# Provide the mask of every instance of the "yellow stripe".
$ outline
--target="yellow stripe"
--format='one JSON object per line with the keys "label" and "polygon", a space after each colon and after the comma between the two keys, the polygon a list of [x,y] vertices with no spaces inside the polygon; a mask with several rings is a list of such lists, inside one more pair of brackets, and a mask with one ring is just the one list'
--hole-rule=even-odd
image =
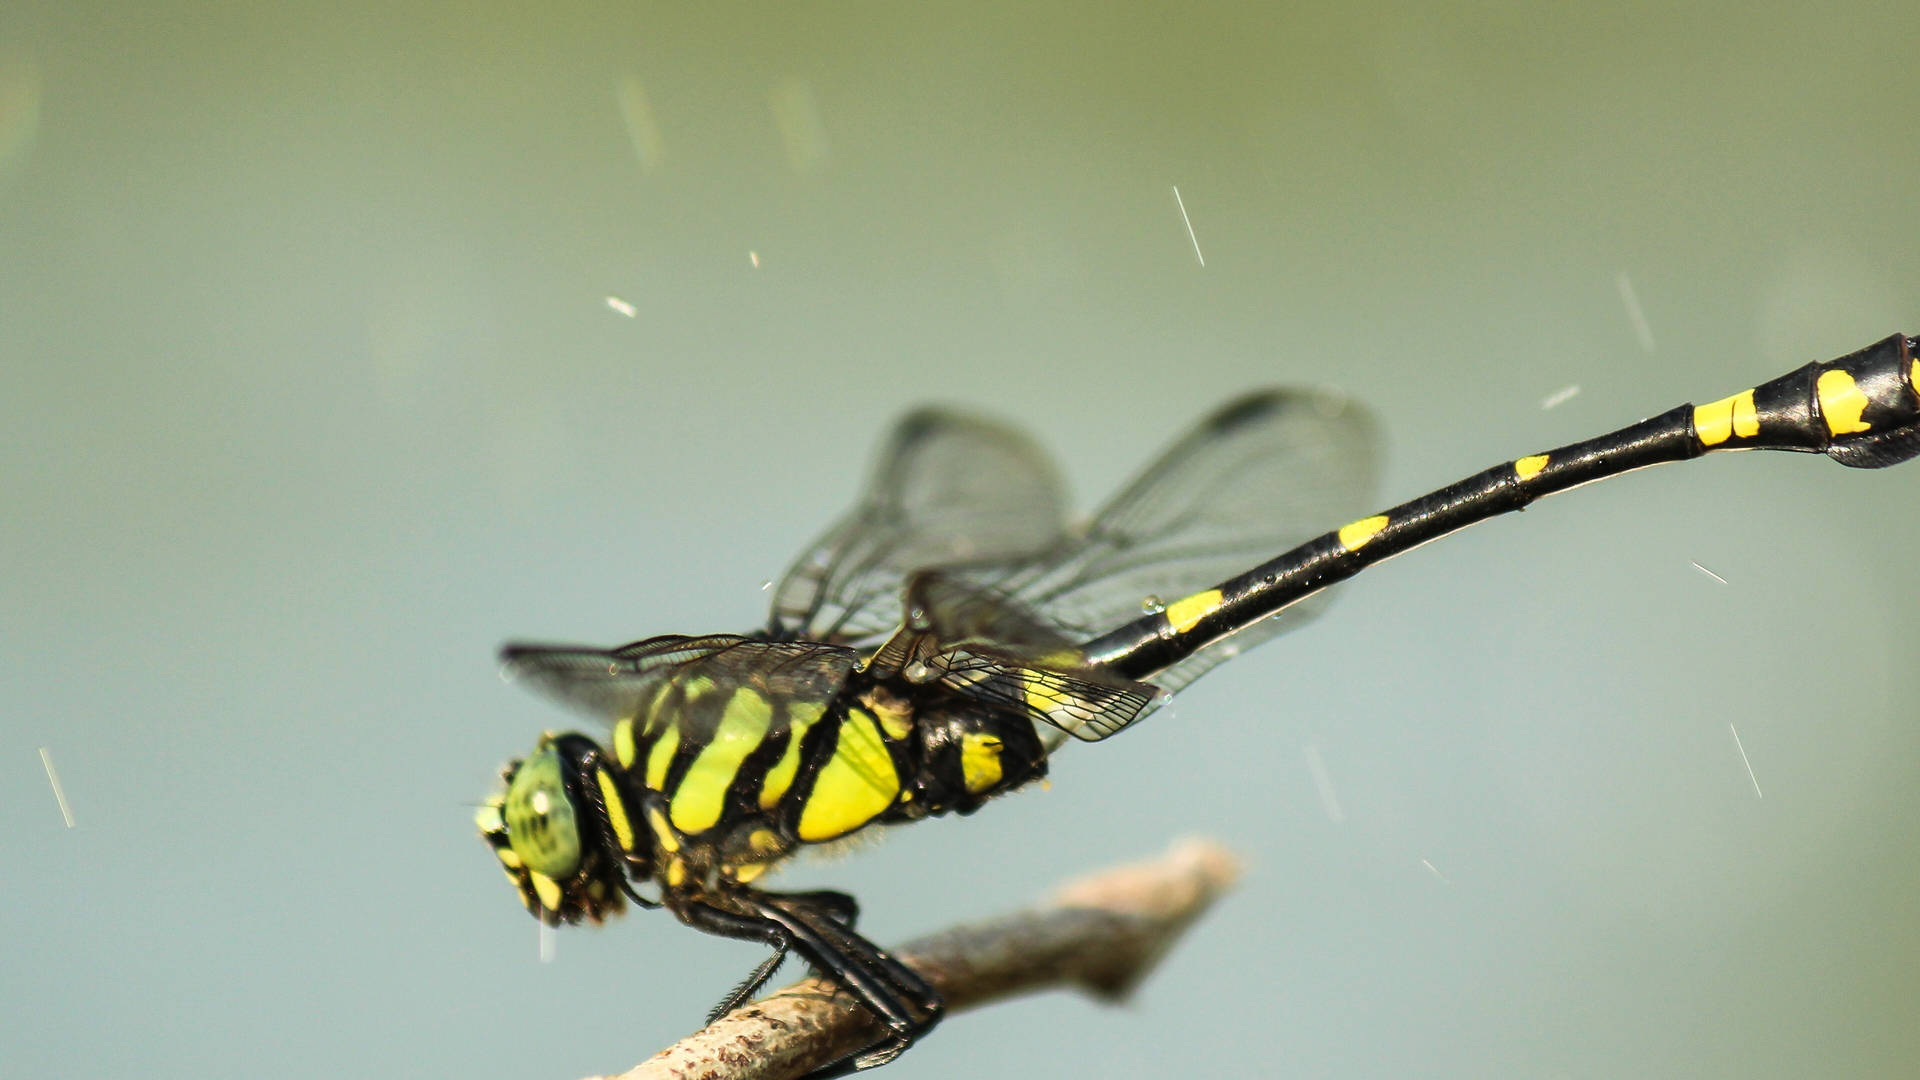
{"label": "yellow stripe", "polygon": [[961,762],[965,786],[970,793],[978,794],[991,788],[1001,780],[1003,773],[1000,757],[1003,744],[998,737],[987,733],[971,732],[963,735],[961,742]]}
{"label": "yellow stripe", "polygon": [[512,869],[519,869],[524,866],[524,862],[518,852],[509,847],[495,848],[495,853],[503,865]]}
{"label": "yellow stripe", "polygon": [[675,684],[671,678],[665,678],[648,692],[646,701],[636,709],[635,720],[642,722],[641,736],[652,736],[664,719],[659,707]]}
{"label": "yellow stripe", "polygon": [[602,767],[595,770],[597,783],[604,800],[607,812],[621,850],[631,853],[634,849],[635,838],[632,824],[611,773]]}
{"label": "yellow stripe", "polygon": [[1165,612],[1166,618],[1176,633],[1185,633],[1192,629],[1200,620],[1220,607],[1223,593],[1217,589],[1210,589],[1181,599],[1168,606]]}
{"label": "yellow stripe", "polygon": [[668,823],[664,814],[656,807],[649,807],[646,812],[648,821],[661,850],[669,853],[678,852],[680,845],[678,837]]}
{"label": "yellow stripe", "polygon": [[676,855],[669,862],[666,872],[666,879],[669,886],[677,888],[685,883],[687,876],[687,867],[683,860]]}
{"label": "yellow stripe", "polygon": [[712,737],[690,766],[678,784],[672,797],[670,812],[673,825],[683,833],[695,834],[712,827],[719,819],[724,809],[726,794],[744,761],[765,739],[773,710],[766,698],[750,688],[740,687],[727,703]]}
{"label": "yellow stripe", "polygon": [[801,814],[797,831],[800,839],[813,843],[834,838],[860,828],[894,803],[900,791],[899,778],[872,714],[853,706],[837,732],[837,742],[832,755],[821,768]]}
{"label": "yellow stripe", "polygon": [[559,911],[562,900],[562,888],[552,877],[536,872],[530,872],[529,877],[534,890],[542,906],[547,910]]}
{"label": "yellow stripe", "polygon": [[1751,438],[1758,434],[1759,426],[1752,388],[1738,394],[1704,405],[1696,406],[1693,420],[1696,436],[1704,447],[1713,447],[1726,442],[1730,437]]}
{"label": "yellow stripe", "polygon": [[677,724],[668,727],[651,748],[647,762],[644,786],[653,791],[663,791],[667,772],[680,742],[680,733]]}
{"label": "yellow stripe", "polygon": [[1540,473],[1549,464],[1549,455],[1541,454],[1524,457],[1515,461],[1514,470],[1520,480],[1529,480]]}
{"label": "yellow stripe", "polygon": [[748,884],[760,876],[771,867],[772,863],[756,863],[733,866],[725,868],[732,880],[740,884]]}
{"label": "yellow stripe", "polygon": [[1725,442],[1731,437],[1732,429],[1733,397],[1695,407],[1693,421],[1696,437],[1703,447],[1713,447]]}
{"label": "yellow stripe", "polygon": [[1734,397],[1732,414],[1733,432],[1737,438],[1749,439],[1759,435],[1759,422],[1755,405],[1753,390],[1750,389]]}
{"label": "yellow stripe", "polygon": [[769,829],[754,829],[746,838],[745,849],[734,853],[736,859],[721,866],[722,873],[733,881],[743,884],[750,883],[770,868],[779,857],[785,854],[786,846],[780,838]]}
{"label": "yellow stripe", "polygon": [[1911,362],[1909,381],[1911,386],[1917,391],[1920,391],[1920,359],[1916,359]]}
{"label": "yellow stripe", "polygon": [[797,772],[802,737],[823,712],[824,704],[815,702],[790,702],[788,706],[790,738],[782,757],[768,772],[763,782],[758,804],[762,810],[771,810],[789,790]]}
{"label": "yellow stripe", "polygon": [[623,768],[631,768],[637,755],[633,728],[634,720],[630,718],[623,718],[616,724],[613,735],[613,741],[616,759]]}
{"label": "yellow stripe", "polygon": [[1822,373],[1817,380],[1816,388],[1820,409],[1832,435],[1841,435],[1870,431],[1870,426],[1861,420],[1869,399],[1858,389],[1852,376],[1844,370],[1832,369]]}
{"label": "yellow stripe", "polygon": [[1388,518],[1384,515],[1377,515],[1350,523],[1338,530],[1337,537],[1342,546],[1349,552],[1356,551],[1367,543],[1387,526]]}

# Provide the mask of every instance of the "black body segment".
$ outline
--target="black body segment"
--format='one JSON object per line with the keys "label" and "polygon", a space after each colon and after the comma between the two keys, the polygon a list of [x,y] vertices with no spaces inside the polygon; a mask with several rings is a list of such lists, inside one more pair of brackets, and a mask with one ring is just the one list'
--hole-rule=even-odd
{"label": "black body segment", "polygon": [[1522,508],[1541,497],[1624,472],[1721,450],[1766,449],[1824,453],[1849,467],[1875,468],[1895,464],[1920,453],[1920,368],[1913,339],[1898,334],[1831,362],[1815,363],[1707,406],[1684,405],[1617,431],[1496,466],[1421,497],[1329,532],[1261,565],[1089,641],[1082,648],[1091,663],[1142,681],[1226,636],[1275,615],[1289,605],[1413,547],[1488,518]]}

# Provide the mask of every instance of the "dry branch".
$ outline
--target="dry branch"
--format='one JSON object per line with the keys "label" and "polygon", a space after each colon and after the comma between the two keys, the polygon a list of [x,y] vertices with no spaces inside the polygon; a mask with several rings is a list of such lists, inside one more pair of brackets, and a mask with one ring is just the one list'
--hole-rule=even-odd
{"label": "dry branch", "polygon": [[[1238,876],[1238,862],[1219,845],[1189,840],[1151,861],[1109,869],[1062,887],[1040,907],[948,930],[891,950],[941,992],[951,1013],[1001,997],[1057,985],[1075,986],[1106,1000],[1122,997],[1147,974],[1184,929]],[[731,1013],[621,1075],[616,1080],[790,1080],[879,1040],[884,1031],[848,996],[811,977]]]}

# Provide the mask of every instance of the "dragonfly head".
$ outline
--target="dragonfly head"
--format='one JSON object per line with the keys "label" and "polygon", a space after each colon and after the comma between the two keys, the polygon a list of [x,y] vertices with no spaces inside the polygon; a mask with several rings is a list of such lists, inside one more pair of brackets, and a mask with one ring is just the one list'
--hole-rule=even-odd
{"label": "dragonfly head", "polygon": [[647,903],[631,891],[627,875],[649,876],[652,862],[651,850],[636,850],[636,841],[647,835],[634,830],[618,778],[595,742],[578,734],[544,735],[530,756],[509,763],[501,773],[506,785],[480,808],[474,820],[531,913],[550,925],[586,920],[597,923],[623,910],[626,897]]}

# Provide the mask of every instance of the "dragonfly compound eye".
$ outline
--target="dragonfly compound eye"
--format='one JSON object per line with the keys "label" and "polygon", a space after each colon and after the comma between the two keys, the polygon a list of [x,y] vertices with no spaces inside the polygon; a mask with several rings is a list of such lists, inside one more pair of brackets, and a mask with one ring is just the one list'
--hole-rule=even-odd
{"label": "dragonfly compound eye", "polygon": [[509,842],[529,870],[552,879],[566,879],[579,868],[583,851],[574,806],[567,792],[561,755],[550,746],[538,750],[521,764],[509,781],[503,811]]}

